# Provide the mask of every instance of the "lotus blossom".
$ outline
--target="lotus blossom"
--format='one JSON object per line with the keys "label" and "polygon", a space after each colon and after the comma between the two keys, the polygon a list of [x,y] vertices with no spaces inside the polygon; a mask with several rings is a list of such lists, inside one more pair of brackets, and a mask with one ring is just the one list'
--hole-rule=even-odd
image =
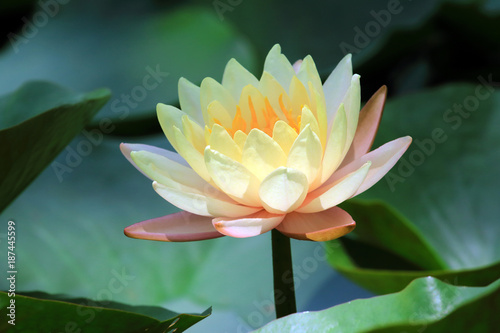
{"label": "lotus blossom", "polygon": [[177,153],[143,144],[121,144],[121,150],[129,161],[153,182],[153,188],[159,195],[183,211],[138,223],[124,229],[128,237],[165,241],[190,241],[214,238],[225,235],[235,237],[249,237],[259,235],[275,228],[286,236],[302,240],[325,241],[340,237],[353,230],[355,223],[350,215],[336,205],[367,190],[383,177],[396,163],[411,143],[411,137],[398,138],[370,152],[381,117],[386,95],[386,86],[380,88],[360,111],[360,76],[352,73],[351,55],[345,56],[323,84],[312,58],[308,56],[292,65],[281,52],[280,46],[276,44],[270,51],[265,61],[263,73],[259,80],[232,58],[226,66],[221,84],[211,78],[205,78],[199,87],[183,78],[179,80],[179,96],[181,109],[169,105],[157,104],[158,118],[165,135]]}

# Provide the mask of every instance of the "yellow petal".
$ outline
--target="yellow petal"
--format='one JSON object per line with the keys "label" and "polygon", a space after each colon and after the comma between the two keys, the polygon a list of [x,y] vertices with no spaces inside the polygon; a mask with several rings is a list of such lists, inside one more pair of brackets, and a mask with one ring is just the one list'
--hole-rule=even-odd
{"label": "yellow petal", "polygon": [[347,133],[347,120],[343,104],[341,104],[338,111],[336,113],[330,133],[328,137],[322,164],[321,177],[321,183],[325,182],[328,179],[341,163],[344,156],[344,150]]}
{"label": "yellow petal", "polygon": [[240,162],[242,154],[241,150],[225,129],[221,126],[216,124],[212,128],[212,132],[210,136],[209,143],[211,149],[215,150],[223,154],[236,161]]}
{"label": "yellow petal", "polygon": [[182,110],[191,117],[199,124],[204,124],[203,114],[202,114],[200,102],[200,88],[186,79],[182,77],[179,79],[178,86],[179,102]]}
{"label": "yellow petal", "polygon": [[280,146],[287,156],[291,148],[298,135],[297,132],[284,121],[279,119],[275,124],[273,131],[273,140],[277,142]]}
{"label": "yellow petal", "polygon": [[233,119],[230,112],[218,101],[212,101],[207,107],[207,113],[210,120],[206,123],[211,129],[215,122],[226,128],[231,128]]}
{"label": "yellow petal", "polygon": [[261,205],[258,195],[258,189],[260,182],[258,178],[254,175],[242,164],[218,152],[207,147],[205,151],[205,160],[206,166],[210,175],[217,186],[234,200],[245,205],[257,207],[261,206]]}
{"label": "yellow petal", "polygon": [[201,109],[203,113],[203,117],[206,124],[209,124],[208,106],[214,101],[218,101],[222,106],[228,112],[232,121],[236,112],[236,104],[235,100],[227,89],[220,84],[212,78],[205,78],[202,82],[200,88],[200,97]]}
{"label": "yellow petal", "polygon": [[241,205],[230,199],[226,196],[222,196],[222,199],[216,196],[210,191],[201,192],[193,190],[189,188],[176,188],[164,185],[154,182],[153,187],[157,193],[170,203],[183,210],[198,215],[216,217],[236,217],[243,216],[254,213],[263,208],[257,207],[252,207]]}
{"label": "yellow petal", "polygon": [[319,138],[321,134],[320,131],[318,122],[316,118],[313,114],[311,110],[306,106],[305,105],[302,109],[300,127],[300,131],[302,131],[305,127],[309,126],[310,128],[318,137]]}
{"label": "yellow petal", "polygon": [[307,177],[300,171],[293,169],[284,167],[280,167],[267,176],[262,182],[259,191],[260,198],[263,206],[268,212],[276,214],[282,214],[291,212],[301,205],[307,194],[308,186]]}
{"label": "yellow petal", "polygon": [[335,114],[343,100],[351,84],[353,74],[352,71],[352,67],[351,54],[348,54],[341,60],[326,80],[323,86],[324,96],[325,96],[328,124],[332,123]]}
{"label": "yellow petal", "polygon": [[207,182],[200,177],[193,169],[185,165],[178,163],[173,160],[161,155],[148,151],[142,150],[140,151],[131,151],[130,156],[134,164],[142,170],[146,176],[153,180],[165,185],[172,186],[176,186],[180,188],[177,184],[201,190],[206,186],[210,186]]}
{"label": "yellow petal", "polygon": [[281,47],[276,44],[270,51],[267,56],[265,60],[264,66],[264,70],[274,76],[279,83],[284,87],[289,87],[292,77],[296,74],[291,64],[287,58],[281,52]]}
{"label": "yellow petal", "polygon": [[324,98],[323,91],[322,82],[315,64],[311,56],[309,55],[304,58],[302,62],[299,70],[297,73],[298,78],[307,89],[308,87],[309,96],[313,97],[312,90],[309,86],[310,83],[314,89]]}
{"label": "yellow petal", "polygon": [[299,79],[295,76],[293,76],[291,82],[289,89],[289,95],[291,102],[292,111],[292,115],[293,119],[297,119],[297,118],[302,112],[302,107],[310,105],[309,98],[308,94],[306,89]]}
{"label": "yellow petal", "polygon": [[222,81],[222,85],[228,90],[235,100],[238,100],[241,94],[243,87],[249,85],[258,86],[258,81],[253,74],[252,74],[245,68],[240,64],[233,58],[227,63],[225,68]]}
{"label": "yellow petal", "polygon": [[207,144],[206,143],[203,128],[189,117],[186,115],[182,117],[182,126],[183,132],[187,140],[192,143],[192,144],[199,152],[203,152]]}
{"label": "yellow petal", "polygon": [[240,107],[242,116],[245,121],[247,125],[247,132],[252,128],[262,128],[267,125],[266,120],[264,114],[266,109],[264,97],[260,91],[255,86],[251,85],[246,85],[243,89],[240,97],[238,106]]}
{"label": "yellow petal", "polygon": [[303,204],[295,211],[302,213],[313,213],[325,210],[337,205],[353,196],[366,178],[371,164],[371,162],[367,162],[362,167],[339,180],[333,183],[325,185],[309,193]]}
{"label": "yellow petal", "polygon": [[349,149],[355,134],[358,123],[360,107],[360,88],[359,75],[355,74],[352,78],[351,85],[347,93],[343,102],[346,113],[347,121],[347,135],[344,149],[346,154]]}
{"label": "yellow petal", "polygon": [[172,127],[175,126],[182,129],[182,117],[186,115],[186,113],[182,111],[177,108],[172,106],[159,103],[157,106],[157,116],[161,127],[167,138],[173,147],[177,150],[177,146],[175,140],[175,138],[172,131]]}
{"label": "yellow petal", "polygon": [[287,117],[283,114],[282,109],[280,103],[280,98],[283,105],[288,111],[291,107],[290,99],[284,87],[269,73],[264,71],[260,80],[259,85],[259,91],[261,91],[264,96],[266,96],[272,108],[277,115],[279,119],[286,121]]}
{"label": "yellow petal", "polygon": [[204,158],[202,153],[195,149],[193,145],[188,141],[181,131],[177,127],[173,126],[172,130],[177,147],[176,150],[201,177],[208,182],[212,181],[204,162]]}
{"label": "yellow petal", "polygon": [[298,136],[293,145],[289,153],[286,166],[301,171],[306,176],[309,184],[311,184],[315,179],[321,164],[322,156],[322,149],[320,141],[317,135],[312,131],[310,126],[308,125]]}
{"label": "yellow petal", "polygon": [[321,93],[319,92],[310,84],[309,88],[311,92],[311,101],[314,101],[313,105],[311,110],[315,116],[318,122],[320,132],[319,136],[322,144],[323,150],[325,150],[328,133],[328,122],[325,103],[325,99],[321,88]]}
{"label": "yellow petal", "polygon": [[234,140],[235,142],[242,151],[247,138],[247,135],[243,132],[239,130],[234,134]]}
{"label": "yellow petal", "polygon": [[278,143],[265,133],[258,129],[252,129],[250,132],[246,140],[242,153],[242,164],[256,176],[260,180],[264,179],[267,175],[278,167],[286,165],[287,158],[285,154]]}
{"label": "yellow petal", "polygon": [[163,131],[174,148],[203,179],[210,182],[210,177],[204,163],[203,154],[195,148],[191,142],[184,135],[179,128],[182,128],[182,117],[186,115],[185,113],[174,107],[162,104],[158,104],[157,109],[158,118]]}

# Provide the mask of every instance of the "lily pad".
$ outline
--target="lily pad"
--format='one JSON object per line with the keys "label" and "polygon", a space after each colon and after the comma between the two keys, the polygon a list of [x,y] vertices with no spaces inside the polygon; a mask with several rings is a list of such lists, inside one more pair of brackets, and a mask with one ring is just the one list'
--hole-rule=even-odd
{"label": "lily pad", "polygon": [[[211,308],[200,314],[179,314],[159,307],[134,307],[119,303],[102,301],[98,302],[86,299],[71,299],[55,300],[53,295],[41,295],[37,298],[17,294],[13,297],[9,297],[8,293],[0,292],[0,303],[1,307],[0,314],[4,318],[8,318],[0,323],[0,329],[4,332],[69,332],[116,332],[131,333],[148,332],[157,333],[175,330],[175,332],[183,332],[188,328],[210,315]],[[9,316],[11,312],[15,316]]]}
{"label": "lily pad", "polygon": [[[497,194],[500,183],[496,166],[500,163],[500,152],[496,147],[500,141],[500,134],[497,129],[500,125],[500,92],[482,84],[487,78],[482,78],[477,85],[459,84],[446,86],[402,97],[389,101],[376,141],[375,146],[396,137],[409,134],[415,139],[412,145],[400,161],[380,183],[359,197],[365,199],[382,200],[393,208],[381,210],[369,202],[347,204],[346,209],[357,218],[358,231],[354,231],[352,241],[329,243],[329,260],[337,269],[365,287],[375,292],[384,293],[401,290],[408,282],[419,276],[432,275],[456,284],[475,285],[485,285],[499,278],[500,264],[500,247],[496,235],[500,234],[500,208],[497,203]],[[373,249],[382,249],[413,263],[417,267],[376,267],[378,263],[389,262],[386,252],[371,256],[372,262],[361,261],[358,253],[366,250],[368,243]]]}
{"label": "lily pad", "polygon": [[494,332],[500,323],[500,319],[497,315],[497,306],[500,302],[500,279],[486,287],[459,287],[450,285],[432,277],[417,279],[401,292],[393,294],[358,300],[336,306],[324,311],[297,313],[274,321],[253,332],[257,333],[288,332],[323,332],[327,333],[344,332],[424,332],[464,332],[471,333]]}
{"label": "lily pad", "polygon": [[[246,67],[252,69],[255,65],[254,54],[248,42],[229,23],[221,24],[214,11],[195,7],[162,6],[154,1],[87,1],[75,0],[58,7],[58,12],[42,26],[38,26],[35,19],[19,31],[9,36],[8,46],[0,57],[0,72],[10,79],[0,83],[0,92],[8,90],[12,86],[33,78],[43,78],[79,90],[87,90],[97,86],[107,86],[113,91],[114,97],[92,123],[95,127],[101,119],[110,118],[115,126],[114,134],[124,133],[143,134],[153,125],[157,123],[155,107],[158,102],[172,104],[178,102],[177,91],[178,78],[182,76],[197,84],[207,75],[220,79],[225,65],[230,58],[235,57]],[[142,120],[144,128],[140,131],[139,124],[134,122],[138,119]]]}
{"label": "lily pad", "polygon": [[1,160],[0,165],[0,185],[2,189],[0,196],[0,212],[35,179],[35,178],[63,149],[83,128],[106,102],[111,95],[107,89],[96,90],[88,93],[76,93],[51,83],[35,81],[23,85],[15,91],[6,95],[0,96],[0,141],[2,145],[0,149]]}

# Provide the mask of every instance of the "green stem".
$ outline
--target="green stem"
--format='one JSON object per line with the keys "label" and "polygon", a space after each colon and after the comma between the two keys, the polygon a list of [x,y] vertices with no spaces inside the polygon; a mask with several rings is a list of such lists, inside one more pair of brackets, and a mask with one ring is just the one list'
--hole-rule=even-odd
{"label": "green stem", "polygon": [[280,318],[296,312],[296,306],[295,291],[293,275],[292,258],[290,242],[290,238],[285,236],[275,229],[272,229],[272,252],[273,264],[274,286],[274,293],[276,313],[276,317]]}

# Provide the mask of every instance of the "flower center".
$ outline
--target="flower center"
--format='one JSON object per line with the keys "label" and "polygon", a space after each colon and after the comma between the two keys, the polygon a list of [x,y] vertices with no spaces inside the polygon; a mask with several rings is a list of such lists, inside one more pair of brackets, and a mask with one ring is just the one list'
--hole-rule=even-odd
{"label": "flower center", "polygon": [[[241,109],[239,105],[236,106],[237,110],[232,122],[232,128],[225,128],[234,139],[234,136],[237,131],[241,131],[247,135],[253,128],[258,128],[267,134],[272,137],[275,123],[281,119],[272,107],[267,97],[264,98],[265,107],[260,110],[255,109],[251,96],[248,96],[248,108],[250,111],[250,126],[248,126],[247,122],[242,115]],[[296,119],[293,118],[291,109],[287,109],[284,104],[282,94],[279,97],[279,102],[280,110],[284,117],[284,119],[298,134],[300,131],[301,117],[299,114]],[[214,118],[214,122],[220,124],[218,120]],[[262,116],[258,117],[258,112]],[[261,118],[260,125],[258,119]]]}

